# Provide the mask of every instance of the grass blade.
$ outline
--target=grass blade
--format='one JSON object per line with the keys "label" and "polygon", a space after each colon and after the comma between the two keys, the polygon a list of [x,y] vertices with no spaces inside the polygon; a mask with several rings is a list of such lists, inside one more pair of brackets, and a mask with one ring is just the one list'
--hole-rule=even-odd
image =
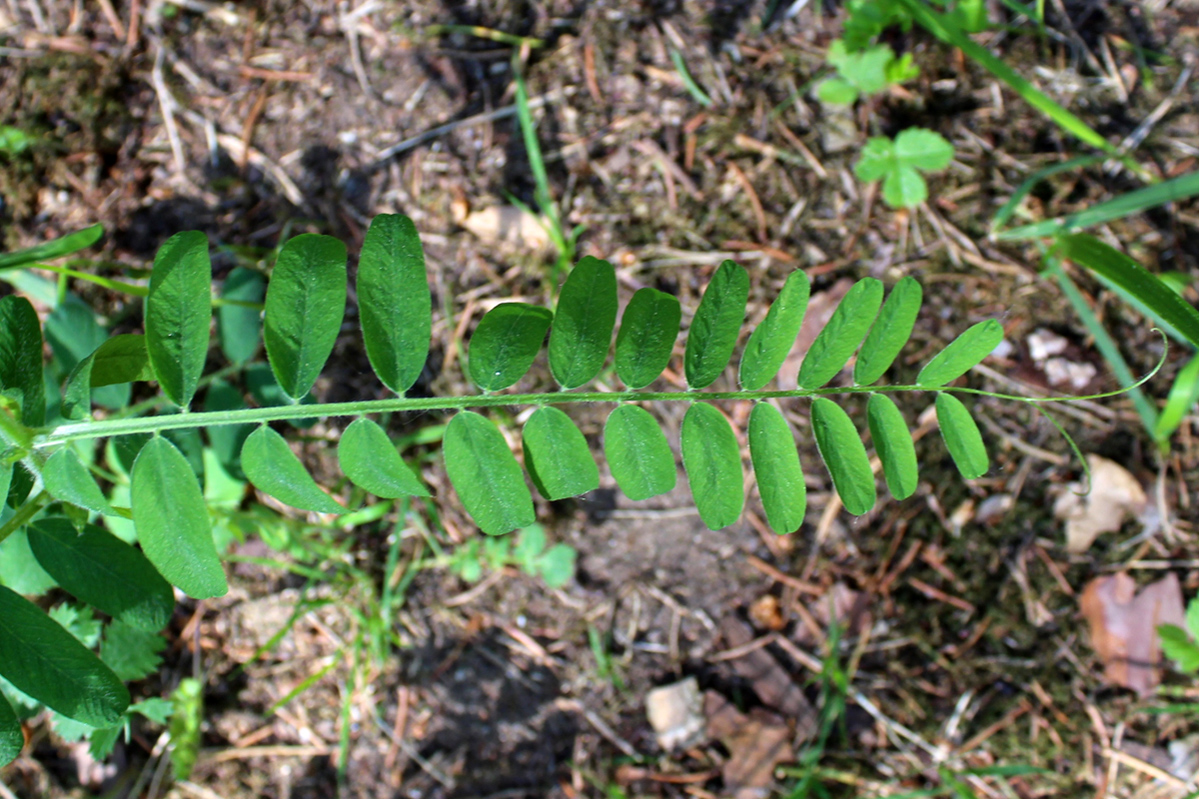
{"label": "grass blade", "polygon": [[1166,404],[1159,415],[1153,432],[1159,444],[1164,444],[1178,428],[1187,412],[1199,401],[1199,355],[1194,355],[1178,374],[1171,388]]}

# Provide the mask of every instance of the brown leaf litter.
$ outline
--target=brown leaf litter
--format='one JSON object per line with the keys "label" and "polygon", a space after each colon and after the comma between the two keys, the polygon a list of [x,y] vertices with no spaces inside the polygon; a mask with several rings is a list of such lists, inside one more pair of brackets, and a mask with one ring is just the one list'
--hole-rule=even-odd
{"label": "brown leaf litter", "polygon": [[1092,645],[1105,667],[1105,677],[1112,684],[1132,689],[1143,697],[1151,693],[1160,681],[1161,650],[1157,627],[1162,624],[1185,625],[1185,616],[1180,585],[1177,577],[1172,573],[1137,592],[1135,582],[1126,572],[1097,578],[1087,584],[1080,599],[1081,613],[1090,625]]}

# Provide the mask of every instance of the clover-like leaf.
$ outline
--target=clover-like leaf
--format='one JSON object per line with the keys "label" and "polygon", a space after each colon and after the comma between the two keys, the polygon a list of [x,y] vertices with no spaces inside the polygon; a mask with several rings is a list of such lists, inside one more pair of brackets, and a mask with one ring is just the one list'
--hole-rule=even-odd
{"label": "clover-like leaf", "polygon": [[384,430],[378,424],[366,419],[358,419],[345,430],[339,442],[337,452],[341,469],[353,482],[375,495],[384,498],[396,498],[404,496],[428,496],[429,492],[420,482],[413,470],[404,462]]}
{"label": "clover-like leaf", "polygon": [[290,506],[321,513],[338,514],[346,512],[344,508],[321,490],[282,436],[267,426],[261,426],[246,439],[241,451],[241,466],[246,476],[254,486]]}

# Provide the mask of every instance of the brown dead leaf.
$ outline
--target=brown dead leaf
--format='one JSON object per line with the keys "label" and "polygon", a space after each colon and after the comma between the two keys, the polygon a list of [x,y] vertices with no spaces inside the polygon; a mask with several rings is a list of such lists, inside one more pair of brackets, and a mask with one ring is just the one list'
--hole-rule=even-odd
{"label": "brown dead leaf", "polygon": [[1091,473],[1090,492],[1080,497],[1077,492],[1087,489],[1086,483],[1071,484],[1071,492],[1062,494],[1055,503],[1054,515],[1066,522],[1066,548],[1073,553],[1085,552],[1100,534],[1119,530],[1128,515],[1139,516],[1146,510],[1147,498],[1141,485],[1132,474],[1115,462],[1095,455],[1087,455]]}
{"label": "brown dead leaf", "polygon": [[710,737],[720,740],[727,748],[730,754],[729,759],[723,764],[722,771],[726,795],[738,799],[764,799],[771,794],[774,770],[779,764],[794,759],[791,744],[792,733],[781,717],[762,708],[754,708],[747,714],[742,713],[720,694],[714,691],[706,691],[704,697],[704,708]]}
{"label": "brown dead leaf", "polygon": [[1185,625],[1185,617],[1179,581],[1173,573],[1137,592],[1134,580],[1125,573],[1096,578],[1087,584],[1080,599],[1081,613],[1090,625],[1092,645],[1105,667],[1105,677],[1111,683],[1132,689],[1142,696],[1150,694],[1159,681],[1160,643],[1156,627],[1161,624]]}
{"label": "brown dead leaf", "polygon": [[[749,682],[751,687],[764,704],[780,712],[784,717],[795,721],[802,741],[815,734],[816,712],[793,676],[764,648],[757,648],[729,662],[737,675]],[[752,627],[731,614],[721,620],[720,629],[721,635],[730,648],[745,646],[754,640]]]}
{"label": "brown dead leaf", "polygon": [[750,618],[759,629],[765,629],[775,631],[783,630],[787,622],[777,597],[767,593],[751,604],[749,611]]}
{"label": "brown dead leaf", "polygon": [[498,244],[536,251],[548,250],[552,243],[548,234],[540,219],[536,215],[518,207],[507,205],[503,206],[493,206],[469,213],[460,224],[487,244]]}
{"label": "brown dead leaf", "polygon": [[812,295],[795,343],[780,369],[778,375],[778,386],[783,389],[790,389],[796,387],[799,370],[804,357],[817,336],[828,322],[836,308],[853,285],[853,281],[847,278],[841,278],[828,290]]}

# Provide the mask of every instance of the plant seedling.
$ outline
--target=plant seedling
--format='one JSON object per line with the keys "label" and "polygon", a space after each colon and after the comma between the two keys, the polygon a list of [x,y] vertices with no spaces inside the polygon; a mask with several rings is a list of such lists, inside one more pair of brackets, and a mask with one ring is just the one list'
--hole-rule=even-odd
{"label": "plant seedling", "polygon": [[910,128],[897,135],[894,140],[884,137],[872,137],[867,143],[854,169],[858,178],[865,181],[883,180],[883,199],[894,209],[915,207],[927,200],[928,188],[922,173],[936,172],[945,168],[952,159],[954,151],[952,144],[936,132],[921,128]]}
{"label": "plant seedling", "polygon": [[874,45],[857,52],[851,52],[843,39],[837,39],[830,44],[826,59],[838,71],[838,77],[825,80],[817,87],[817,96],[822,102],[838,105],[851,105],[861,96],[870,96],[884,91],[889,87],[914,78],[919,74],[919,69],[913,64],[911,53],[898,58],[890,46],[883,44]]}

